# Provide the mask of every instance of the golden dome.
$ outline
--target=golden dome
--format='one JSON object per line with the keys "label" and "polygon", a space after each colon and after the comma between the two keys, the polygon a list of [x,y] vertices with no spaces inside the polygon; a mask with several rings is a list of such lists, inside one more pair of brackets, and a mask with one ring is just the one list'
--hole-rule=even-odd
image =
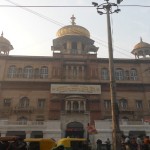
{"label": "golden dome", "polygon": [[134,46],[134,49],[149,48],[150,48],[150,44],[147,43],[142,41],[142,37],[140,41],[140,42]]}
{"label": "golden dome", "polygon": [[7,41],[7,39],[3,37],[3,32],[0,37],[0,44],[2,44],[11,45],[9,41],[8,39]]}
{"label": "golden dome", "polygon": [[74,21],[75,21],[75,19],[74,14],[71,18],[72,22],[71,21],[72,25],[65,26],[59,29],[57,33],[57,37],[61,37],[67,35],[76,35],[85,36],[89,38],[90,38],[90,34],[89,31],[85,28],[81,26],[77,25],[76,25]]}

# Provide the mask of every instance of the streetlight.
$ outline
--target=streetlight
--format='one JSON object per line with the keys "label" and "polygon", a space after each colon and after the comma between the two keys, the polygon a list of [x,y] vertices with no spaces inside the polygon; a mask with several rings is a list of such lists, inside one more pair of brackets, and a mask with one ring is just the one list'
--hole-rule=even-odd
{"label": "streetlight", "polygon": [[119,4],[124,0],[117,0],[117,4]]}
{"label": "streetlight", "polygon": [[[112,39],[111,31],[110,18],[110,14],[115,13],[117,13],[121,10],[119,9],[118,9],[118,5],[114,3],[110,3],[109,0],[105,0],[106,2],[99,5],[98,3],[92,2],[93,6],[97,8],[97,12],[101,15],[106,14],[107,16],[107,22],[108,38],[108,42],[109,60],[109,64],[110,82],[110,88],[111,100],[112,118],[112,146],[113,150],[120,150],[121,148],[121,133],[119,125],[119,110],[116,98],[116,87],[115,76],[114,69],[113,56]],[[117,8],[117,9],[113,10],[112,8],[113,6]]]}

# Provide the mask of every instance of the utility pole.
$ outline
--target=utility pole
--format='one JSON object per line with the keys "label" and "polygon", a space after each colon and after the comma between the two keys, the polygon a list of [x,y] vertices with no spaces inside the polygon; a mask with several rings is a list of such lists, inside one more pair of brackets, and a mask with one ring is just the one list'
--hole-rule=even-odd
{"label": "utility pole", "polygon": [[[93,6],[97,8],[97,12],[101,15],[106,14],[107,16],[107,22],[108,38],[108,42],[109,60],[109,67],[110,83],[110,87],[111,101],[112,119],[112,146],[113,150],[120,150],[121,148],[121,133],[119,125],[119,111],[118,104],[116,98],[116,88],[115,75],[114,68],[113,55],[112,40],[111,29],[110,18],[110,14],[114,13],[118,13],[120,10],[119,8],[118,10],[118,5],[114,3],[110,3],[109,0],[105,0],[106,2],[99,5],[98,3],[92,2]],[[117,7],[117,9],[113,10],[112,9],[113,6]]]}

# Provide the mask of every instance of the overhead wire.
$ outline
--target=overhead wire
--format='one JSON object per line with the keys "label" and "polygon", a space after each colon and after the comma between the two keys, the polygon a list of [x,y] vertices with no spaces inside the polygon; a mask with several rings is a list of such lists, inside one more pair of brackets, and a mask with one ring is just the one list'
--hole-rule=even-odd
{"label": "overhead wire", "polygon": [[20,7],[20,5],[16,3],[9,0],[4,0],[7,1],[10,3],[14,4],[14,5],[19,7],[29,12],[42,18],[55,24],[59,26],[63,26],[64,25],[59,22],[49,18],[48,17],[37,12],[30,9],[24,7]]}
{"label": "overhead wire", "polygon": [[22,5],[17,6],[11,5],[0,5],[0,7],[95,7],[93,6],[74,6],[76,5],[72,6],[66,6],[68,5],[64,6],[66,5],[58,6],[60,5],[54,6],[46,6],[48,5],[44,6],[36,6],[26,5],[22,6]]}
{"label": "overhead wire", "polygon": [[[93,7],[95,6],[81,5],[50,5],[52,6],[48,5],[50,6],[46,5],[41,6],[31,5],[15,5],[17,6],[11,5],[0,5],[0,7]],[[126,7],[150,7],[150,6],[144,5],[119,5],[117,6]]]}
{"label": "overhead wire", "polygon": [[[25,8],[22,8],[25,10],[38,16],[51,22],[62,27],[63,26],[65,25],[57,21],[51,19],[41,14],[29,9]],[[98,39],[98,41],[95,41],[97,43],[105,47],[108,47],[108,44],[105,43],[108,43],[102,40]],[[143,74],[144,73],[148,71],[150,71],[150,68],[147,68],[146,70],[138,74],[138,76]],[[117,50],[117,49],[114,50],[123,55],[129,56],[128,57],[130,56],[126,54]],[[113,34],[113,19],[111,18],[112,32],[112,36]],[[10,1],[11,0],[5,0],[8,1],[16,5],[19,5],[15,3]],[[116,47],[114,44],[114,40],[113,43],[113,45]],[[99,42],[100,41],[104,42],[103,43]],[[116,97],[121,97],[119,95]],[[123,50],[127,52],[129,51]],[[16,6],[19,7],[21,6]],[[113,41],[113,38],[112,39]],[[106,44],[103,44],[104,43]]]}
{"label": "overhead wire", "polygon": [[[37,12],[27,8],[25,7],[95,7],[93,6],[63,6],[65,5],[61,6],[22,6],[10,0],[4,0],[16,6],[17,7],[19,7],[35,15],[37,15],[37,16],[47,20],[48,21],[49,21],[59,26],[63,27],[65,25],[55,20],[51,19],[48,17]],[[98,42],[103,40],[98,39],[98,41],[95,41],[96,43],[102,45],[100,46],[108,47],[108,46],[107,42],[103,41],[103,42],[107,44],[103,44],[100,42]],[[121,54],[126,56],[130,57],[132,57],[124,53],[119,51],[119,50],[116,49],[114,50]],[[12,6],[12,5],[2,5],[6,7],[7,6]],[[123,50],[129,53],[128,51],[121,48]],[[114,46],[119,48],[120,50],[120,47],[114,45]],[[123,5],[118,5],[121,6],[125,6]],[[0,6],[2,6],[1,4]],[[141,6],[143,6],[142,4]]]}

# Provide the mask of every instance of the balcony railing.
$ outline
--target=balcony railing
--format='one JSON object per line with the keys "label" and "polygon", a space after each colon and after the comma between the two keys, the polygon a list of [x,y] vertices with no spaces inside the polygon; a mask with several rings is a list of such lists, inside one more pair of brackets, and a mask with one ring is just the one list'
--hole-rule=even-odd
{"label": "balcony railing", "polygon": [[19,112],[29,112],[30,113],[34,111],[34,107],[30,106],[23,107],[21,106],[17,106],[13,108],[13,111],[18,113]]}
{"label": "balcony railing", "polygon": [[32,125],[36,126],[40,125],[44,125],[46,123],[43,121],[24,121],[26,120],[18,121],[13,121],[3,120],[1,121],[0,122],[0,126],[3,125],[7,125],[5,126],[10,125]]}
{"label": "balcony railing", "polygon": [[126,107],[122,108],[124,107],[119,107],[119,111],[122,112],[131,112],[135,111],[135,109],[130,107]]}
{"label": "balcony railing", "polygon": [[[120,113],[123,112],[140,112],[140,113],[144,110],[141,108],[127,107],[122,108],[124,107],[119,107],[119,111]],[[104,108],[104,110],[103,111],[107,113],[111,113],[111,108]]]}

